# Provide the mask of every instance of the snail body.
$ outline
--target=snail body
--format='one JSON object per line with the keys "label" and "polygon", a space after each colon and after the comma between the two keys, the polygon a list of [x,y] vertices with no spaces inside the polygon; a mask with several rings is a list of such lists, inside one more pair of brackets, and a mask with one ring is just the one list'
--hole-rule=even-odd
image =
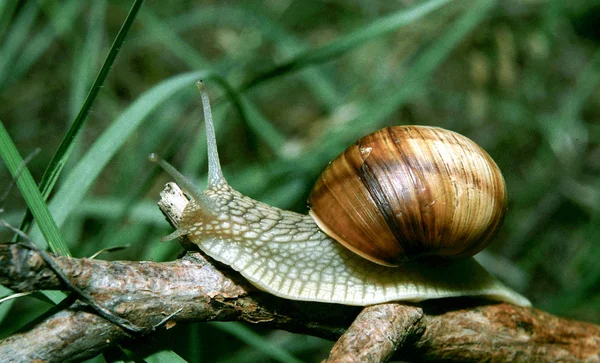
{"label": "snail body", "polygon": [[[199,190],[171,166],[155,156],[151,158],[167,170],[192,198],[185,208],[178,229],[166,238],[174,238],[185,235],[206,254],[238,271],[256,287],[272,294],[289,299],[365,306],[390,301],[413,301],[460,296],[478,296],[525,306],[531,305],[527,299],[505,286],[490,275],[471,257],[465,257],[483,248],[497,229],[506,209],[506,198],[502,176],[491,177],[489,185],[479,178],[467,177],[466,164],[455,172],[449,169],[445,175],[452,180],[444,187],[453,197],[442,198],[438,194],[412,203],[421,207],[421,217],[415,219],[426,222],[444,216],[454,224],[447,228],[438,228],[433,232],[424,229],[420,223],[410,222],[411,228],[430,238],[430,247],[426,252],[412,248],[404,240],[397,241],[400,247],[390,247],[396,252],[389,258],[380,256],[382,248],[374,248],[380,254],[373,257],[351,243],[339,243],[333,238],[342,239],[351,227],[344,225],[341,231],[331,232],[331,219],[326,218],[358,198],[356,192],[342,191],[347,197],[341,206],[322,198],[333,176],[358,170],[363,178],[373,171],[374,164],[365,163],[331,171],[333,162],[317,182],[309,200],[311,212],[307,215],[279,209],[249,198],[231,188],[224,179],[220,168],[209,102],[200,82],[203,103],[209,153],[209,181],[206,191]],[[466,138],[442,129],[412,126],[392,130],[415,133],[414,141],[426,135],[434,135],[438,143],[449,134],[453,144]],[[460,162],[488,165],[493,176],[497,168],[486,153],[469,140],[474,153]],[[358,141],[358,154],[371,159],[378,154],[367,140]],[[477,210],[462,219],[458,212],[449,212],[455,207],[465,207]],[[464,258],[452,259],[428,259],[419,257],[433,254],[444,255],[453,254]],[[438,245],[450,235],[456,235],[451,249],[440,249]],[[445,148],[434,148],[441,158],[449,161],[455,157]],[[390,229],[385,217],[372,227],[358,226],[362,230],[384,226],[383,230]],[[384,246],[389,245],[388,232],[371,232],[371,240],[381,236],[385,238]],[[358,205],[347,208],[359,211],[370,209],[363,200]],[[464,195],[477,200],[473,204],[455,201]],[[385,208],[394,203],[380,197],[381,201],[374,206]],[[440,168],[421,162],[420,167],[433,172]],[[417,198],[400,188],[394,193],[409,196],[405,201]],[[391,145],[399,145],[393,140],[399,135],[384,129],[391,136]],[[438,200],[443,212],[431,212]],[[477,231],[469,234],[462,231],[475,225]],[[323,205],[330,207],[332,212],[322,212]],[[435,185],[415,183],[429,189]],[[418,238],[404,238],[412,244]],[[407,178],[416,180],[414,175]]]}

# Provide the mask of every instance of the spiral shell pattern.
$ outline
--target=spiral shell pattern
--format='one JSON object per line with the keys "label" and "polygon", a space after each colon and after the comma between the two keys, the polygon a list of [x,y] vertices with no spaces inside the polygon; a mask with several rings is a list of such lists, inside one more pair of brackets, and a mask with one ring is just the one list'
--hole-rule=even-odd
{"label": "spiral shell pattern", "polygon": [[460,257],[473,255],[486,247],[499,228],[507,208],[506,186],[499,168],[484,150],[465,136],[441,128],[422,126],[396,126],[382,129],[360,139],[331,162],[315,184],[308,200],[311,215],[323,231],[356,253],[376,263],[393,266],[401,264],[407,260],[425,256]]}

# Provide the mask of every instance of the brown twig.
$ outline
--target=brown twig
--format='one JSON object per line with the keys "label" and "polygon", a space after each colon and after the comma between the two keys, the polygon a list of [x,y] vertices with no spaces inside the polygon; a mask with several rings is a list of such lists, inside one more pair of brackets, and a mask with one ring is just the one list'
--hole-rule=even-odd
{"label": "brown twig", "polygon": [[326,362],[380,362],[389,360],[395,351],[404,347],[418,336],[422,335],[426,326],[423,322],[423,310],[417,306],[398,304],[383,304],[364,308],[348,329],[337,341]]}
{"label": "brown twig", "polygon": [[[255,291],[239,277],[231,279],[205,260],[201,253],[189,253],[181,259],[167,263],[120,261],[112,262],[97,260],[56,257],[56,262],[74,284],[83,288],[101,304],[115,313],[139,325],[153,325],[178,309],[183,309],[173,318],[172,323],[207,321],[245,321],[333,339],[339,336],[360,310],[352,307],[343,307],[334,314],[327,314],[331,308],[326,304],[295,304]],[[14,361],[29,361],[35,359],[54,361],[69,361],[96,355],[111,346],[129,338],[127,332],[98,316],[83,304],[77,302],[44,319],[31,329],[16,334],[0,342],[0,357],[20,357]],[[34,289],[62,289],[61,283],[36,252],[15,244],[0,244],[0,283],[16,291],[28,291]],[[102,334],[82,334],[88,325],[94,325]],[[310,316],[314,313],[321,315],[318,319]],[[85,352],[79,352],[83,344],[86,348]]]}
{"label": "brown twig", "polygon": [[[600,327],[592,324],[562,319],[534,309],[470,299],[450,299],[431,301],[414,306],[402,304],[384,304],[366,308],[361,313],[359,308],[337,305],[288,301],[257,291],[235,272],[206,259],[199,252],[191,252],[181,259],[167,263],[119,261],[111,262],[97,260],[56,257],[56,263],[75,285],[83,289],[100,304],[115,313],[141,326],[154,325],[176,310],[182,308],[171,323],[238,320],[338,340],[327,361],[382,361],[392,356],[404,360],[458,360],[467,361],[498,360],[589,361],[600,360]],[[124,330],[96,315],[81,302],[67,302],[54,312],[42,318],[34,325],[0,342],[0,355],[10,361],[76,361],[91,357],[129,338]],[[36,252],[13,244],[0,245],[0,282],[16,291],[29,291],[33,289],[62,289],[61,283]],[[161,198],[161,209],[175,224],[186,200],[172,183]]]}

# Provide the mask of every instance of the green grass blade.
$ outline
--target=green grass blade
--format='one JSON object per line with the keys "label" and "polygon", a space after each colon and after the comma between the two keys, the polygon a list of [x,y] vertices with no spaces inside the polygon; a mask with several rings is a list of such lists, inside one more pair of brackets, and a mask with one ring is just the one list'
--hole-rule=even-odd
{"label": "green grass blade", "polygon": [[495,0],[479,0],[473,2],[461,17],[438,38],[434,43],[412,62],[413,65],[410,70],[406,72],[407,76],[401,83],[397,89],[390,92],[386,90],[386,94],[374,98],[384,101],[373,103],[359,119],[368,115],[370,119],[381,120],[387,117],[394,111],[404,104],[410,97],[416,94],[424,87],[426,82],[432,74],[450,54],[455,48],[491,11],[495,4]]}
{"label": "green grass blade", "polygon": [[259,135],[261,139],[275,151],[279,151],[286,141],[285,136],[278,131],[270,122],[267,118],[262,115],[258,109],[248,99],[244,97],[229,84],[226,80],[221,77],[214,77],[215,81],[219,83],[227,92],[233,103],[239,110],[244,118],[248,123],[249,128]]}
{"label": "green grass blade", "polygon": [[[90,90],[86,99],[77,116],[58,148],[51,160],[42,177],[40,184],[41,194],[45,201],[53,188],[75,144],[74,141],[82,128],[92,106],[95,101],[102,86],[115,60],[123,42],[144,0],[137,0],[132,6],[122,26],[96,79]],[[21,229],[25,230],[28,226],[31,220],[31,216],[27,214],[21,225]]]}
{"label": "green grass blade", "polygon": [[187,363],[187,361],[171,350],[163,350],[148,354],[148,350],[153,350],[151,346],[145,345],[137,346],[126,349],[118,347],[111,348],[117,350],[112,354],[118,354],[116,359],[110,359],[104,351],[104,356],[108,362],[117,363],[131,363],[136,362],[159,363]]}
{"label": "green grass blade", "polygon": [[15,0],[0,0],[0,38],[4,34],[13,16],[18,5],[19,1]]}
{"label": "green grass blade", "polygon": [[172,54],[176,56],[188,65],[191,69],[206,68],[209,64],[203,56],[192,46],[177,35],[171,28],[148,9],[144,10],[141,15],[141,19],[146,27],[148,28],[148,37],[163,44]]}
{"label": "green grass blade", "polygon": [[276,152],[280,152],[287,140],[285,136],[274,127],[270,121],[260,112],[258,108],[245,97],[239,94],[239,102],[244,112],[244,116],[248,123],[249,128],[255,132],[270,148]]}
{"label": "green grass blade", "polygon": [[[79,51],[73,57],[75,65],[71,77],[70,113],[69,114],[70,119],[77,120],[77,116],[85,103],[85,99],[93,79],[93,75],[92,71],[95,70],[96,61],[100,56],[100,52],[103,47],[104,26],[107,4],[106,0],[93,1],[90,11],[90,18],[85,39],[82,46],[79,42],[73,47]],[[76,120],[73,125],[77,124]]]}
{"label": "green grass blade", "polygon": [[[406,72],[406,76],[395,89],[386,89],[383,94],[377,95],[360,106],[361,112],[353,121],[347,123],[343,132],[338,128],[330,130],[317,140],[314,145],[326,145],[322,153],[314,153],[315,157],[323,158],[316,165],[330,159],[335,150],[342,150],[349,141],[383,126],[384,122],[390,115],[416,95],[424,88],[428,79],[441,63],[449,56],[452,51],[489,13],[495,4],[495,0],[480,0],[473,3],[455,23],[428,48],[412,61],[412,67]],[[369,120],[367,124],[364,120]]]}
{"label": "green grass blade", "polygon": [[[198,79],[211,77],[212,73],[203,71],[198,71],[184,74],[162,82],[142,95],[107,128],[73,169],[66,178],[60,189],[56,193],[49,204],[49,208],[52,212],[57,224],[61,227],[71,213],[83,199],[88,190],[109,161],[119,150],[131,134],[139,129],[145,118],[161,104],[177,92],[192,85]],[[39,231],[35,226],[31,233],[32,237],[38,235]]]}
{"label": "green grass blade", "polygon": [[170,350],[164,350],[152,354],[144,358],[144,361],[148,363],[187,363],[187,361],[174,352]]}
{"label": "green grass blade", "polygon": [[29,36],[29,32],[38,14],[39,10],[37,2],[31,1],[25,4],[20,13],[5,41],[0,47],[2,50],[0,53],[0,91],[5,88],[5,82],[10,74],[9,69],[14,64],[15,60]]}
{"label": "green grass blade", "polygon": [[[37,222],[41,234],[54,253],[65,255],[69,255],[69,251],[59,231],[59,229],[48,208],[32,176],[23,161],[2,122],[0,120],[0,155],[7,166],[12,176],[16,179],[16,183],[21,193]],[[45,249],[46,245],[41,238],[32,236],[32,240],[40,247]],[[19,169],[21,170],[18,175]]]}
{"label": "green grass blade", "polygon": [[431,0],[413,7],[408,10],[403,9],[385,17],[377,19],[368,25],[336,39],[335,41],[317,49],[311,49],[278,66],[259,75],[252,79],[241,88],[244,91],[275,77],[303,68],[311,64],[316,64],[329,61],[357,46],[416,21],[446,4],[451,0]]}
{"label": "green grass blade", "polygon": [[259,335],[241,323],[231,322],[223,323],[225,322],[212,322],[211,324],[228,333],[234,336],[248,345],[253,347],[260,351],[268,357],[278,362],[291,363],[297,363],[301,361],[285,350],[277,345],[273,344],[267,339]]}
{"label": "green grass blade", "polygon": [[[215,25],[219,26],[226,25],[239,29],[251,28],[259,30],[260,34],[274,43],[278,58],[288,59],[310,48],[308,43],[289,31],[274,19],[249,7],[218,4],[219,5],[207,5],[195,7],[193,11],[186,13],[168,21],[169,28],[176,32],[183,32],[198,26]],[[322,70],[314,68],[308,68],[301,71],[299,75],[307,87],[316,97],[327,110],[331,111],[341,103],[342,99],[337,90],[337,86],[332,81],[331,74]],[[236,59],[236,67],[242,68],[240,61]],[[253,51],[249,50],[242,52],[251,55]],[[151,38],[145,36],[144,40]],[[251,63],[253,58],[247,60]]]}
{"label": "green grass blade", "polygon": [[81,9],[84,3],[77,0],[72,0],[56,6],[50,6],[51,11],[45,12],[51,22],[35,36],[28,38],[24,44],[24,48],[20,52],[20,57],[11,65],[9,77],[6,80],[7,85],[20,78],[30,70],[32,66],[36,63],[51,46],[57,38],[70,31],[75,23],[80,18]]}
{"label": "green grass blade", "polygon": [[52,159],[42,178],[40,188],[45,198],[49,195],[66,161],[73,146],[73,141],[77,136],[82,127],[97,96],[113,64],[133,22],[137,13],[144,0],[136,0],[129,12],[124,22],[94,83],[80,111]]}
{"label": "green grass blade", "polygon": [[[5,301],[4,303],[0,304],[0,322],[4,321],[13,305],[15,301],[15,299],[10,299],[12,300]],[[0,297],[5,297],[13,294],[13,290],[9,289],[2,285],[0,285]]]}

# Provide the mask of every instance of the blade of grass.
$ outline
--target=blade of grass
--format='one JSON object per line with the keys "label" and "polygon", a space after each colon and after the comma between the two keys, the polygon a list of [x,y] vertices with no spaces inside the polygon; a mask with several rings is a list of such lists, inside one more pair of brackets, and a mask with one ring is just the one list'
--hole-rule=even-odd
{"label": "blade of grass", "polygon": [[226,90],[228,95],[234,104],[242,114],[243,118],[247,121],[249,128],[262,138],[261,139],[275,151],[280,151],[286,140],[284,136],[270,123],[251,102],[242,96],[240,92],[236,91],[224,78],[220,77],[213,78]]}
{"label": "blade of grass", "polygon": [[[204,26],[209,25],[228,26],[243,29],[251,28],[256,30],[266,39],[272,40],[276,48],[278,58],[288,59],[308,49],[310,45],[306,41],[299,39],[295,34],[291,33],[278,22],[262,13],[258,13],[249,7],[224,5],[220,4],[199,6],[188,12],[168,21],[168,27],[177,33],[185,31],[200,25]],[[331,79],[331,75],[322,70],[314,68],[307,68],[302,71],[300,75],[308,89],[312,91],[325,109],[332,111],[343,101]],[[236,57],[236,63],[239,69],[240,61]],[[254,54],[249,49],[243,53]],[[253,63],[255,58],[250,58],[248,62]]]}
{"label": "blade of grass", "polygon": [[[174,94],[184,88],[189,87],[198,79],[212,77],[213,73],[205,71],[199,71],[185,74],[163,81],[142,95],[111,124],[94,143],[89,150],[71,171],[49,204],[49,208],[52,212],[57,224],[62,226],[72,211],[76,208],[100,173],[109,161],[119,150],[131,134],[140,128],[147,115],[154,111],[158,106]],[[35,226],[31,233],[31,237],[38,236],[39,230]]]}
{"label": "blade of grass", "polygon": [[[48,207],[42,197],[33,178],[13,142],[5,128],[3,123],[0,119],[0,156],[4,161],[7,166],[28,206],[38,222],[43,238],[31,238],[39,247],[45,249],[49,244],[53,253],[69,256],[69,251],[62,237],[56,224],[49,211]],[[66,295],[59,291],[43,291],[42,293],[52,301],[56,303],[60,302]]]}
{"label": "blade of grass", "polygon": [[[30,37],[25,41],[23,49],[19,52],[20,56],[11,66],[9,75],[5,80],[7,85],[18,79],[23,75],[37,62],[56,39],[72,29],[74,23],[78,20],[81,9],[84,3],[77,0],[72,0],[69,2],[62,2],[58,4],[49,4],[50,11],[45,11],[51,22],[34,37]],[[46,8],[43,5],[42,9]]]}
{"label": "blade of grass", "polygon": [[14,14],[19,1],[15,0],[0,0],[0,38],[4,34]]}
{"label": "blade of grass", "polygon": [[[118,363],[131,363],[135,362],[160,363],[166,362],[167,363],[187,363],[187,361],[171,350],[163,350],[148,354],[147,352],[153,348],[146,346],[133,346],[127,349],[119,348],[119,360],[107,359],[107,361]],[[104,352],[105,358],[106,358],[106,352]]]}
{"label": "blade of grass", "polygon": [[25,3],[25,4],[7,37],[5,41],[0,48],[3,52],[0,52],[0,91],[5,88],[6,77],[10,75],[9,69],[14,63],[16,58],[24,44],[29,38],[29,32],[38,14],[39,10],[37,2],[33,1]]}
{"label": "blade of grass", "polygon": [[430,46],[415,58],[410,68],[406,72],[406,77],[393,89],[386,88],[383,92],[368,100],[359,108],[361,112],[358,116],[344,126],[344,131],[340,131],[339,127],[334,128],[325,133],[315,141],[314,145],[325,145],[317,149],[322,151],[313,153],[314,157],[323,159],[315,164],[311,162],[305,165],[320,165],[330,159],[332,155],[343,149],[348,142],[362,135],[381,127],[389,116],[422,90],[430,76],[455,48],[488,14],[495,5],[495,0],[480,0],[474,2],[454,24]]}
{"label": "blade of grass", "polygon": [[336,40],[322,47],[315,49],[311,49],[298,55],[292,59],[261,74],[250,80],[240,88],[243,92],[259,84],[269,80],[277,76],[294,71],[312,64],[327,62],[357,46],[409,24],[423,17],[450,2],[450,0],[432,0],[415,6],[409,10],[403,9],[388,16],[377,19],[368,25],[336,39]]}
{"label": "blade of grass", "polygon": [[73,45],[75,50],[81,49],[81,51],[76,52],[74,56],[74,70],[71,74],[71,91],[69,104],[71,109],[69,115],[71,119],[77,120],[77,116],[85,103],[86,91],[90,88],[90,84],[93,80],[93,75],[92,70],[96,69],[96,60],[99,59],[104,31],[104,21],[106,13],[107,4],[106,0],[100,0],[92,3],[90,11],[90,18],[83,46],[79,43]]}
{"label": "blade of grass", "polygon": [[489,13],[495,4],[495,0],[480,0],[475,2],[463,14],[448,30],[431,45],[423,51],[411,62],[412,66],[406,71],[406,78],[393,89],[387,88],[381,94],[377,94],[356,108],[362,111],[352,120],[345,125],[343,131],[339,125],[325,132],[307,148],[311,152],[305,152],[297,157],[282,164],[276,161],[265,168],[272,171],[271,179],[293,172],[301,177],[308,175],[317,175],[318,170],[314,169],[326,163],[350,142],[367,133],[381,127],[390,115],[425,87],[426,81],[437,68],[449,55],[452,51]]}
{"label": "blade of grass", "polygon": [[[200,68],[206,66],[206,60],[198,54],[196,50],[191,47],[172,30],[169,26],[162,23],[151,11],[146,9],[142,14],[142,19],[154,36],[151,36],[152,39],[157,39],[161,42],[192,69]],[[279,150],[285,141],[283,137],[261,113],[248,101],[240,97],[239,93],[233,90],[233,87],[221,77],[214,78],[227,90],[229,95],[238,108],[244,111],[244,117],[248,122],[251,129],[258,135],[274,150]]]}
{"label": "blade of grass", "polygon": [[[413,66],[406,72],[407,76],[401,83],[395,91],[390,92],[386,91],[386,97],[383,95],[376,95],[375,100],[382,100],[383,102],[373,104],[367,108],[366,115],[376,120],[380,120],[388,116],[395,110],[406,102],[410,96],[417,94],[425,85],[425,83],[431,75],[450,54],[460,42],[464,40],[470,33],[489,13],[495,5],[495,0],[479,0],[472,3],[461,17],[437,39],[435,43],[428,48],[412,62]],[[360,116],[355,119],[359,120],[364,116]]]}
{"label": "blade of grass", "polygon": [[152,354],[144,358],[144,361],[148,363],[187,363],[187,361],[174,352],[169,350],[164,350]]}
{"label": "blade of grass", "polygon": [[262,140],[275,152],[280,152],[286,141],[286,137],[274,127],[272,123],[260,112],[258,108],[245,97],[240,94],[238,94],[240,104],[244,112],[244,118],[247,122],[249,128],[254,131],[255,134],[259,135]]}
{"label": "blade of grass", "polygon": [[[192,16],[187,15],[177,18],[177,21],[172,21],[164,26],[159,19],[148,10],[143,11],[141,18],[155,36],[147,37],[154,40],[158,39],[166,48],[177,56],[191,68],[197,68],[206,62],[195,50],[190,48],[185,41],[179,38],[176,32],[184,30],[191,26],[204,25],[218,22],[220,24],[226,23],[236,27],[245,24],[258,27],[277,41],[281,53],[288,54],[297,53],[297,50],[306,48],[305,46],[293,45],[299,43],[289,35],[280,27],[275,25],[269,18],[255,14],[251,11],[244,11],[240,7],[217,6],[203,6],[194,11]],[[230,97],[243,113],[243,117],[247,122],[250,129],[274,151],[279,151],[285,142],[284,138],[248,99],[244,98],[222,79],[217,79],[227,91]],[[339,98],[331,85],[326,80],[327,76],[308,67],[305,71],[306,84],[320,95],[326,98],[325,104],[328,109],[333,109],[333,105],[339,103]],[[224,62],[218,69],[226,68],[228,62]],[[185,26],[181,26],[181,21],[185,22]]]}
{"label": "blade of grass", "polygon": [[163,44],[172,53],[187,64],[192,69],[206,68],[209,64],[203,56],[192,46],[177,35],[171,28],[155,15],[150,9],[145,9],[141,14],[141,19],[148,30],[148,37]]}
{"label": "blade of grass", "polygon": [[73,141],[77,136],[80,131],[103,84],[111,68],[141,6],[144,0],[136,0],[132,6],[118,34],[100,71],[89,92],[87,97],[76,118],[64,138],[49,164],[43,176],[40,184],[40,188],[45,199],[49,195],[69,155],[73,145]]}
{"label": "blade of grass", "polygon": [[[35,182],[26,165],[21,170],[20,175],[16,175],[19,169],[24,163],[2,122],[0,120],[0,155],[7,166],[12,176],[16,179],[16,183],[23,197],[36,220],[40,230],[45,240],[50,246],[53,252],[62,255],[69,255],[68,249],[59,231],[58,227],[37,187]],[[38,246],[45,249],[48,246],[39,238],[31,238]]]}
{"label": "blade of grass", "polygon": [[[8,314],[15,301],[16,300],[12,299],[11,300],[3,302],[0,306],[0,322],[4,320]],[[5,297],[13,294],[13,291],[9,289],[2,285],[0,285],[0,295],[1,297]]]}
{"label": "blade of grass", "polygon": [[[40,184],[40,189],[43,200],[47,199],[55,184],[74,146],[74,142],[85,122],[93,104],[116,58],[120,48],[144,0],[136,0],[132,6],[117,36],[101,69],[89,92],[87,97],[76,118],[52,158],[42,177]],[[31,215],[27,214],[21,224],[20,230],[26,230],[31,222]]]}
{"label": "blade of grass", "polygon": [[232,322],[211,322],[210,324],[217,327],[221,330],[230,334],[248,345],[253,347],[260,351],[268,357],[276,361],[288,363],[302,362],[284,349],[279,346],[272,343],[270,341],[259,335],[247,327],[240,323]]}

